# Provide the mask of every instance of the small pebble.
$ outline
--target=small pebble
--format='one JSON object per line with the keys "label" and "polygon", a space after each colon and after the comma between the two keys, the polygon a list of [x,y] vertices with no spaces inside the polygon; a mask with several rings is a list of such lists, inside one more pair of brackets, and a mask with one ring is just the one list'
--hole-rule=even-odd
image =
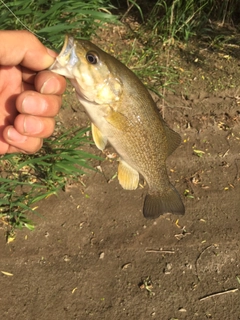
{"label": "small pebble", "polygon": [[99,255],[99,259],[103,259],[105,255],[104,251],[103,253],[102,251]]}

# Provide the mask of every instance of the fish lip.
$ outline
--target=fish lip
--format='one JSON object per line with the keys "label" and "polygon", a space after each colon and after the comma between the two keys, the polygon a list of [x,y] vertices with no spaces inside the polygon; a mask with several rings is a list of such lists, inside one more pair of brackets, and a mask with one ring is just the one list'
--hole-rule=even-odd
{"label": "fish lip", "polygon": [[70,37],[67,35],[66,34],[63,46],[61,52],[60,51],[59,56],[64,56],[68,54],[69,54],[69,52],[73,50],[74,46],[74,38],[72,37]]}
{"label": "fish lip", "polygon": [[59,68],[67,66],[74,66],[75,63],[79,60],[77,56],[75,51],[75,47],[76,47],[74,38],[67,35],[66,35],[62,49],[58,56],[56,58],[54,62],[49,68],[49,70],[57,72]]}

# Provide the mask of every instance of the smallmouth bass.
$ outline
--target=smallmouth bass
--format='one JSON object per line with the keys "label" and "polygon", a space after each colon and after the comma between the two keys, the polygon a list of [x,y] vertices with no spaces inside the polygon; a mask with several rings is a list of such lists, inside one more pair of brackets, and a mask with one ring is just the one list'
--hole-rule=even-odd
{"label": "smallmouth bass", "polygon": [[162,118],[149,92],[136,75],[118,60],[105,52],[89,41],[83,40],[75,40],[71,37],[66,37],[63,48],[50,70],[67,77],[75,88],[79,101],[83,105],[91,120],[92,136],[97,147],[103,151],[108,141],[120,156],[118,168],[118,179],[120,184],[124,189],[133,190],[138,187],[140,173],[148,184],[149,189],[144,201],[143,213],[146,218],[154,219],[165,213],[184,214],[185,209],[180,196],[169,180],[166,167],[166,159],[181,143],[180,135],[169,128]]}

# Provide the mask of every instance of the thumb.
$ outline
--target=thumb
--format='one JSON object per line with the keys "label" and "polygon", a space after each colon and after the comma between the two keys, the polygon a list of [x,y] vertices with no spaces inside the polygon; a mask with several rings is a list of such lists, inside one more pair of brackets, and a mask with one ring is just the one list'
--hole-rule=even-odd
{"label": "thumb", "polygon": [[14,66],[20,64],[23,66],[35,71],[39,71],[48,68],[54,61],[57,54],[53,51],[47,48],[31,33],[27,31],[19,30],[8,30],[4,31],[0,31],[0,44],[1,42],[0,51],[0,65],[9,66]]}

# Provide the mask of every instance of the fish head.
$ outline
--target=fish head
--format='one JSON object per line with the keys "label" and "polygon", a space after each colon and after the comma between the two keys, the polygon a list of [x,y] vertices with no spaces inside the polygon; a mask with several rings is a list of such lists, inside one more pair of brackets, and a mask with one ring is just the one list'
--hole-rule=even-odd
{"label": "fish head", "polygon": [[66,36],[64,45],[62,50],[49,70],[62,75],[69,79],[74,87],[80,100],[86,100],[89,102],[100,104],[109,104],[119,100],[121,96],[123,89],[122,81],[114,73],[109,66],[108,59],[113,58],[89,41],[85,40],[74,40],[74,38]]}

